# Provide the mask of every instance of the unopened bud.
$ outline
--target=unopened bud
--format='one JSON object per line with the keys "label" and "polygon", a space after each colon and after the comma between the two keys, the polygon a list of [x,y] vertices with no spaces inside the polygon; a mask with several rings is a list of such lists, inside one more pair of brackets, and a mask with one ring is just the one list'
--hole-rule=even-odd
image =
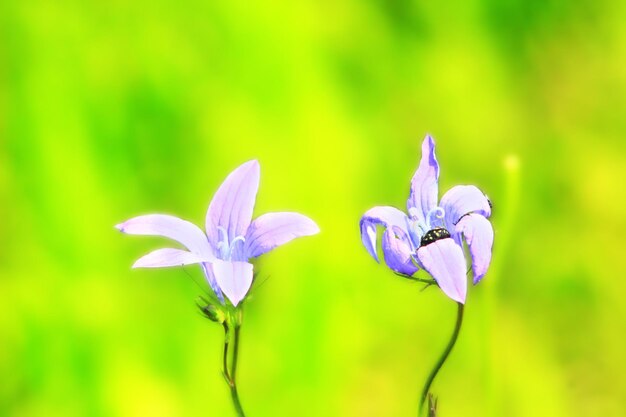
{"label": "unopened bud", "polygon": [[[204,316],[210,320],[217,323],[223,323],[226,318],[224,313],[221,309],[210,303],[204,304],[198,304],[198,306]],[[202,300],[205,301],[207,300]]]}

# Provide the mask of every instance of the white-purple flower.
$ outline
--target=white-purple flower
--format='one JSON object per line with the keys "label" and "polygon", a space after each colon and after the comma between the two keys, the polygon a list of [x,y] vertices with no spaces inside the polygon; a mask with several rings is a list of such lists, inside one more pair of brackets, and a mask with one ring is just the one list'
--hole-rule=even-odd
{"label": "white-purple flower", "polygon": [[382,225],[385,229],[382,239],[382,248],[386,264],[394,271],[404,275],[411,276],[421,268],[427,271],[446,295],[457,302],[465,303],[467,290],[466,263],[463,247],[463,237],[467,243],[472,260],[473,281],[476,285],[485,274],[490,264],[494,233],[491,224],[487,219],[491,214],[491,204],[487,197],[476,187],[472,185],[455,186],[445,193],[438,205],[438,189],[439,167],[435,154],[435,145],[431,136],[426,136],[422,144],[422,157],[419,166],[412,179],[410,194],[407,204],[408,215],[394,207],[386,206],[374,207],[366,212],[360,222],[362,242],[372,257],[378,261],[376,244],[377,236],[376,225]]}
{"label": "white-purple flower", "polygon": [[265,213],[253,221],[252,216],[259,184],[260,170],[258,161],[252,160],[243,164],[229,174],[219,188],[209,206],[206,216],[206,233],[192,223],[170,215],[154,214],[135,217],[115,227],[126,234],[145,235],[155,235],[169,238],[183,245],[187,250],[168,248],[156,250],[140,258],[134,263],[133,268],[142,267],[165,267],[200,264],[209,283],[218,298],[223,302],[223,293],[236,307],[249,291],[253,278],[253,265],[248,262],[251,258],[255,258],[297,237],[312,235],[319,232],[318,226],[309,218],[298,213],[286,212]]}

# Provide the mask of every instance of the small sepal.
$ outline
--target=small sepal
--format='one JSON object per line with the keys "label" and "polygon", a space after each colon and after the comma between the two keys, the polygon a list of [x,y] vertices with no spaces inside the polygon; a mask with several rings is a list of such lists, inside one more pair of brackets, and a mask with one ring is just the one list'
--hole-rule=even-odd
{"label": "small sepal", "polygon": [[210,320],[217,323],[223,324],[226,320],[226,315],[220,306],[213,304],[208,300],[203,297],[200,297],[200,302],[197,302],[197,305],[203,315]]}

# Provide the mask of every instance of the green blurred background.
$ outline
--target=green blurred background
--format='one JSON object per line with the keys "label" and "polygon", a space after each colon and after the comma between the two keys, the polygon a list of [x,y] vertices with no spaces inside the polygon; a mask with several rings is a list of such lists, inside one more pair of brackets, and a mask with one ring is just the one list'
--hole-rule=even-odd
{"label": "green blurred background", "polygon": [[[402,280],[370,258],[359,241],[358,217],[373,205],[390,204],[403,208],[424,133],[433,133],[442,170],[441,192],[458,183],[478,184],[494,201],[495,260],[484,282],[470,290],[465,324],[458,344],[435,384],[442,416],[626,416],[626,316],[624,263],[626,144],[626,3],[619,1],[495,0],[447,2],[369,1],[107,1],[8,1],[0,2],[0,328],[0,416],[232,416],[228,390],[220,374],[221,328],[201,317],[193,302],[203,292],[182,269],[130,270],[133,261],[153,248],[169,246],[164,239],[123,236],[112,225],[135,215],[157,212],[174,214],[202,225],[210,198],[226,175],[243,161],[258,157],[262,172],[256,213],[294,209],[317,220],[322,234],[293,242],[264,256],[256,268],[267,281],[255,291],[245,311],[239,380],[243,404],[250,416],[415,416],[418,390],[452,330],[456,307],[439,291]],[[186,271],[201,282],[200,270],[189,267]]]}

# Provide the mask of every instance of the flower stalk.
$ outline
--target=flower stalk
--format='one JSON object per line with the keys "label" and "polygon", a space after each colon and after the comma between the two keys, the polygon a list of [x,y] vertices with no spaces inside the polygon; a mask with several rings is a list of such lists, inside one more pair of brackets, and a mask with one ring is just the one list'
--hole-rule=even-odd
{"label": "flower stalk", "polygon": [[456,322],[453,333],[444,351],[432,369],[423,388],[420,398],[418,417],[422,415],[422,411],[430,390],[430,388],[435,378],[450,354],[457,340],[461,328],[464,310],[464,304],[459,302],[457,304],[457,313]]}
{"label": "flower stalk", "polygon": [[[240,401],[236,383],[236,376],[237,364],[240,340],[241,318],[241,307],[235,313],[235,317],[229,314],[229,320],[223,322],[225,334],[223,354],[223,375],[229,387],[233,404],[238,417],[246,417]],[[230,360],[230,370],[228,365],[229,359],[229,347],[232,339],[232,354]]]}

